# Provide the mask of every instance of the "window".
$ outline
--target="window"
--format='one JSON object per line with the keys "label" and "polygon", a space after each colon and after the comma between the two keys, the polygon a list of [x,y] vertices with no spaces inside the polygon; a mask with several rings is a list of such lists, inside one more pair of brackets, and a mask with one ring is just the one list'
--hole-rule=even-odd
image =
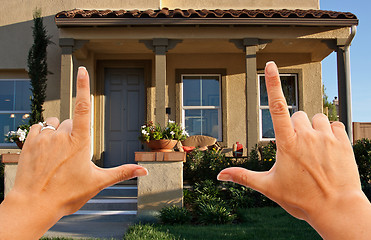
{"label": "window", "polygon": [[190,135],[205,135],[213,137],[220,141],[222,140],[222,131],[221,108],[221,75],[211,74],[204,74],[200,75],[190,74],[181,75],[183,86],[182,104],[183,120],[183,127],[184,125]]}
{"label": "window", "polygon": [[0,79],[0,144],[4,146],[11,146],[14,144],[6,144],[5,140],[5,136],[9,131],[14,130],[20,125],[24,124],[28,124],[28,120],[30,112],[30,98],[31,94],[30,85],[30,81],[27,79]]}
{"label": "window", "polygon": [[[261,140],[273,140],[275,137],[271,116],[269,111],[268,98],[265,82],[265,78],[264,75],[259,75],[260,97],[259,105],[260,115],[260,136]],[[283,92],[285,96],[290,114],[291,115],[298,110],[298,106],[297,83],[297,74],[280,74],[280,80],[281,78]]]}

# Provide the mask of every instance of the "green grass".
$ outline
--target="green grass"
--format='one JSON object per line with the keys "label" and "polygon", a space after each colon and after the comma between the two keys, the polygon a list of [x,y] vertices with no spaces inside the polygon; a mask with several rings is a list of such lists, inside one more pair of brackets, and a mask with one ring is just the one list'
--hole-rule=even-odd
{"label": "green grass", "polygon": [[314,240],[322,238],[305,222],[295,219],[280,208],[271,207],[263,208],[245,209],[240,211],[242,223],[238,224],[222,225],[209,225],[205,226],[193,225],[135,225],[130,228],[124,238],[126,240],[158,240],[156,239],[173,240],[177,239],[184,240],[206,240],[210,239],[236,240],[241,239],[258,240],[271,239],[279,240],[300,239],[300,240],[307,239]]}

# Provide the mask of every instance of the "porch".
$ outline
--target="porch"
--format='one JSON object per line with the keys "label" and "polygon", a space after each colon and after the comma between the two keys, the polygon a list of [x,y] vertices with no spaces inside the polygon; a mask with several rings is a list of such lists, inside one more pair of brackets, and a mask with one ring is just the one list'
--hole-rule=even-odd
{"label": "porch", "polygon": [[[347,63],[348,47],[354,34],[355,19],[344,19],[340,22],[328,20],[307,22],[302,19],[288,22],[271,19],[243,19],[239,18],[203,19],[192,19],[196,21],[181,22],[177,19],[134,19],[105,17],[97,18],[84,17],[74,18],[82,10],[75,10],[70,16],[64,11],[56,15],[56,22],[60,32],[59,44],[62,50],[61,60],[60,119],[72,118],[73,94],[73,77],[79,65],[87,66],[91,79],[92,98],[94,109],[92,118],[93,158],[96,163],[103,166],[107,145],[107,120],[113,117],[107,117],[106,71],[110,68],[121,69],[143,69],[144,95],[139,106],[145,109],[142,118],[136,118],[138,126],[147,120],[153,120],[163,126],[170,119],[185,124],[182,86],[182,74],[215,74],[221,76],[220,85],[219,141],[226,146],[238,141],[243,143],[249,149],[256,144],[263,141],[261,128],[262,122],[258,74],[263,72],[266,61],[274,60],[282,73],[293,73],[297,75],[297,103],[294,109],[306,111],[310,117],[318,112],[322,112],[322,91],[320,62],[335,49],[338,51],[340,119],[347,126],[351,123],[350,114],[350,92]],[[142,147],[138,144],[130,149],[131,154]],[[125,158],[133,160],[133,156],[124,155]]]}

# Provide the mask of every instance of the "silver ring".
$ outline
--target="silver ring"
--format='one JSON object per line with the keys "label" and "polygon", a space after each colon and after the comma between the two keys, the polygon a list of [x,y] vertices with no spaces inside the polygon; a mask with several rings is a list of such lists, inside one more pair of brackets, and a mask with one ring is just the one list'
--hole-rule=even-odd
{"label": "silver ring", "polygon": [[46,129],[50,129],[55,131],[56,129],[54,126],[50,125],[49,125],[44,121],[45,122],[40,123],[42,122],[39,122],[39,125],[43,126],[42,127],[40,131],[40,132]]}

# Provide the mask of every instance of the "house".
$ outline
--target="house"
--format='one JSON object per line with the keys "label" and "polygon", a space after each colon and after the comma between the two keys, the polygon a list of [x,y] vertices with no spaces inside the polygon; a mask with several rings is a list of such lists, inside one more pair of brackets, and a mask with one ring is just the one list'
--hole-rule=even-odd
{"label": "house", "polygon": [[[109,167],[134,161],[134,152],[143,148],[137,138],[140,127],[145,120],[153,120],[163,125],[169,120],[174,120],[184,125],[190,134],[202,134],[215,137],[223,146],[230,146],[237,141],[250,148],[258,143],[275,139],[271,121],[264,82],[264,66],[267,61],[274,60],[279,67],[285,93],[291,113],[300,110],[307,112],[310,118],[315,114],[322,111],[321,61],[335,50],[338,54],[340,117],[350,132],[349,46],[354,36],[358,20],[355,15],[348,13],[319,10],[319,0],[263,0],[195,1],[166,0],[110,1],[39,1],[37,5],[31,2],[26,5],[21,0],[5,1],[0,11],[0,105],[1,109],[0,136],[15,128],[21,122],[27,120],[28,108],[27,54],[32,42],[32,14],[36,7],[41,8],[47,30],[55,44],[48,47],[48,59],[49,69],[53,74],[49,75],[44,116],[56,116],[63,120],[72,117],[75,94],[75,77],[79,66],[83,65],[88,69],[91,81],[91,97],[93,109],[91,118],[92,150],[93,161],[102,166]],[[16,151],[16,147],[1,140],[1,153]]]}

